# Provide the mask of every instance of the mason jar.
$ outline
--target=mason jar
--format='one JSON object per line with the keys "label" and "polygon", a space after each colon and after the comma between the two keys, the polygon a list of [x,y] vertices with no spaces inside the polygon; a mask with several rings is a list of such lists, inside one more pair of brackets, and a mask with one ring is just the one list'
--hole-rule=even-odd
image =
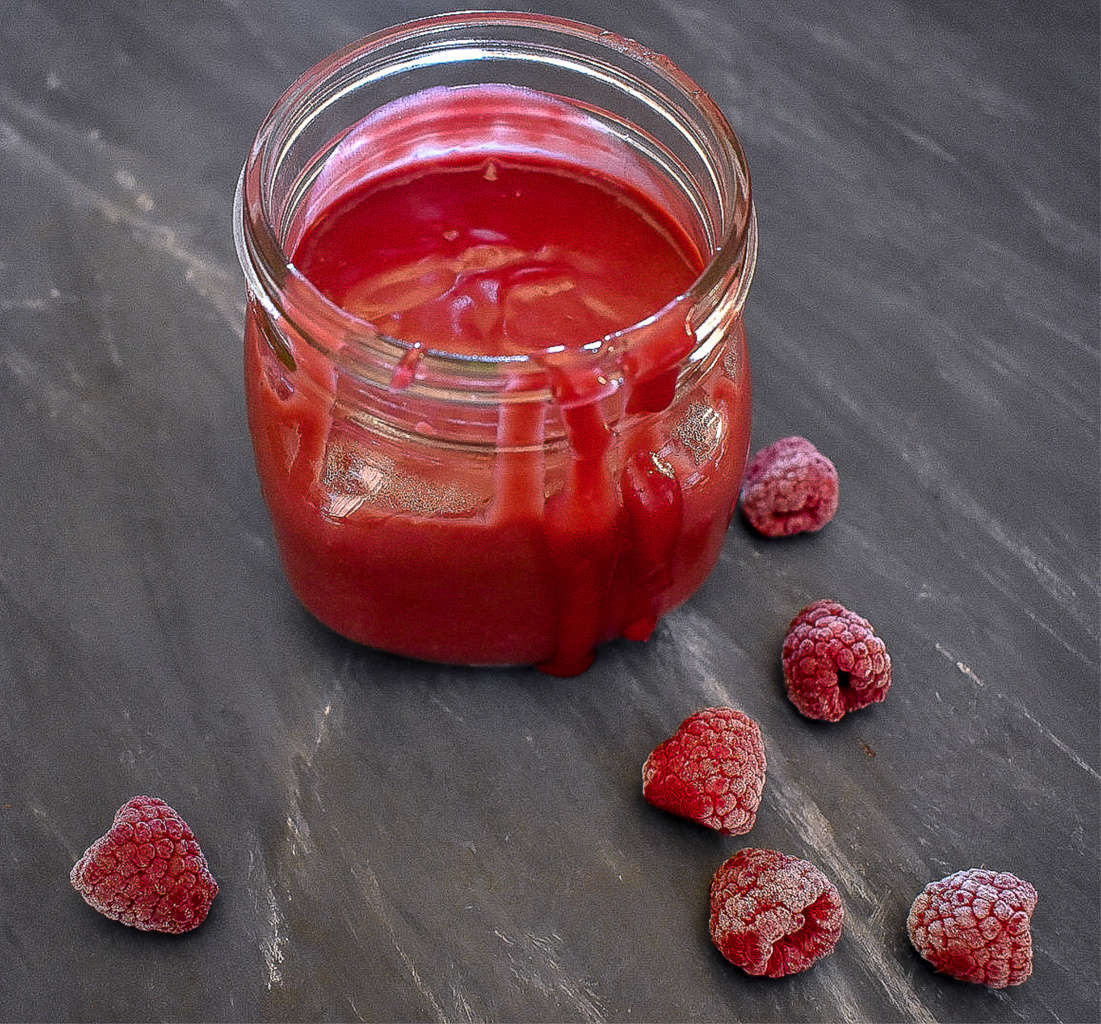
{"label": "mason jar", "polygon": [[[305,607],[324,624],[354,641],[413,658],[467,665],[535,665],[554,674],[577,674],[591,665],[597,645],[619,636],[645,641],[662,615],[691,597],[714,566],[737,501],[750,436],[751,384],[742,313],[756,258],[756,225],[746,161],[738,139],[711,99],[669,59],[609,31],[539,14],[479,12],[441,15],[397,26],[350,45],[305,73],[283,94],[260,128],[239,181],[234,214],[235,241],[247,283],[245,390],[257,470],[288,581]],[[525,353],[480,354],[394,337],[325,297],[292,262],[295,245],[327,206],[365,178],[441,153],[519,155],[534,151],[641,192],[671,215],[699,250],[703,268],[688,289],[621,330],[574,345],[546,344]]]}

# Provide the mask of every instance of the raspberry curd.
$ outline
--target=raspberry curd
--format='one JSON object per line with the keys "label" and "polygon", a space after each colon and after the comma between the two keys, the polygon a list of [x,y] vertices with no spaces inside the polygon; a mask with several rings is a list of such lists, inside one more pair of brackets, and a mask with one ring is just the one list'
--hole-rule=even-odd
{"label": "raspberry curd", "polygon": [[[245,345],[246,392],[258,472],[289,582],[314,616],[348,638],[393,652],[430,660],[479,665],[536,664],[554,674],[575,674],[589,667],[597,645],[618,636],[647,639],[660,616],[693,594],[715,563],[738,493],[748,447],[751,385],[739,304],[730,297],[748,284],[752,253],[707,295],[700,284],[716,257],[716,240],[696,205],[593,110],[535,90],[494,84],[426,90],[383,106],[332,140],[316,173],[302,173],[282,221],[283,276],[253,273]],[[239,238],[250,266],[268,257]]]}

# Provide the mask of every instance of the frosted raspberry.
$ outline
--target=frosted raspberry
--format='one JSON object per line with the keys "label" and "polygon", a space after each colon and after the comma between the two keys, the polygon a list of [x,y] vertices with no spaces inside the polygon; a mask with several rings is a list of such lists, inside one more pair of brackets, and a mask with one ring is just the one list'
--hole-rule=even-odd
{"label": "frosted raspberry", "polygon": [[1023,983],[1032,973],[1033,958],[1030,922],[1038,897],[1035,887],[1012,874],[974,868],[957,872],[926,886],[914,901],[908,916],[908,932],[915,949],[937,970],[960,980],[1000,988]]}
{"label": "frosted raspberry", "polygon": [[835,465],[805,438],[794,436],[781,439],[756,453],[746,469],[742,495],[743,512],[752,526],[766,537],[781,537],[820,530],[834,517],[839,504],[839,482]]}
{"label": "frosted raspberry", "polygon": [[644,798],[659,808],[683,816],[727,835],[745,834],[753,827],[765,779],[766,762],[762,735],[756,722],[741,712],[729,707],[713,707],[696,712],[683,722],[674,736],[660,744],[647,758],[642,771]]}
{"label": "frosted raspberry", "polygon": [[891,683],[891,661],[884,643],[867,620],[834,601],[820,600],[804,608],[791,623],[782,648],[782,660],[788,696],[802,714],[813,719],[837,722],[847,713],[884,700]]}
{"label": "frosted raspberry", "polygon": [[804,860],[772,850],[748,848],[741,850],[719,867],[712,882],[710,900],[710,934],[722,956],[752,975],[776,978],[806,970],[833,950],[841,936],[844,914],[838,891],[817,867]]}
{"label": "frosted raspberry", "polygon": [[137,795],[120,808],[109,831],[91,846],[73,868],[69,879],[88,904],[109,918],[144,931],[183,933],[202,924],[219,889],[189,826],[161,799]]}

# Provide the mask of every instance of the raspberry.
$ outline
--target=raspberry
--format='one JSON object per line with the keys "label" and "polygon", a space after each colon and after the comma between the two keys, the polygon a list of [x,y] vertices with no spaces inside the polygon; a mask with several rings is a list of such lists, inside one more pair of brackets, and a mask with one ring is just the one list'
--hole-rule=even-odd
{"label": "raspberry", "polygon": [[713,941],[725,958],[751,975],[776,978],[805,970],[834,949],[842,932],[844,912],[838,891],[819,869],[805,860],[772,850],[745,848],[723,863],[715,874],[710,891],[710,932]]}
{"label": "raspberry", "polygon": [[756,722],[741,712],[729,707],[713,707],[696,712],[683,722],[674,736],[660,744],[647,758],[642,771],[644,798],[659,808],[688,818],[727,835],[743,835],[753,827],[765,779],[766,762],[762,735]]}
{"label": "raspberry", "polygon": [[1035,887],[1011,874],[974,868],[957,872],[926,886],[913,902],[907,922],[910,939],[918,953],[937,970],[960,980],[1000,988],[1023,983],[1031,976],[1033,960],[1030,921],[1038,899]]}
{"label": "raspberry", "polygon": [[793,436],[781,439],[756,453],[746,469],[742,497],[743,512],[752,526],[766,537],[782,537],[804,532],[813,532],[821,529],[835,516],[839,501],[839,483],[836,468],[812,443],[801,437]]}
{"label": "raspberry", "polygon": [[834,601],[822,600],[805,607],[790,624],[782,649],[782,660],[788,696],[802,714],[813,719],[837,722],[847,713],[884,700],[891,683],[891,661],[885,645],[868,621]]}
{"label": "raspberry", "polygon": [[92,845],[74,866],[69,879],[88,904],[109,918],[144,931],[157,931],[176,934],[194,929],[204,921],[219,888],[187,823],[161,799],[137,795],[120,808],[109,831]]}

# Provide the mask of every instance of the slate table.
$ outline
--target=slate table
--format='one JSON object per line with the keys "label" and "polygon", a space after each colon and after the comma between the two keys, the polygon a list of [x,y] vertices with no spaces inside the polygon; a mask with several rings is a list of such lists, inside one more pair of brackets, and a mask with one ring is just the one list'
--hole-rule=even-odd
{"label": "slate table", "polygon": [[[246,436],[241,377],[243,291],[230,236],[234,181],[256,127],[283,87],[320,57],[371,30],[440,8],[421,2],[6,3],[0,16],[0,1020],[392,1020],[1091,1021],[1099,1019],[1098,422],[1098,9],[1092,2],[551,2],[545,11],[606,24],[670,54],[711,92],[742,135],[754,176],[762,252],[747,311],[756,384],[754,447],[793,432],[811,437],[839,465],[842,510],[822,534],[776,544],[735,523],[710,582],[645,645],[612,644],[580,679],[427,666],[364,650],[328,633],[299,608],[282,577]],[[184,939],[141,934],[97,916],[69,889],[68,869],[126,799],[142,791],[167,798],[194,826],[223,890],[206,925]],[[751,979],[721,960],[706,936],[707,883],[719,862],[747,843],[811,858],[838,884],[849,915],[840,948],[811,972],[779,983]],[[1039,888],[1034,979],[1000,994],[934,976],[907,944],[908,903],[927,881],[975,864],[1015,871]],[[651,809],[638,792],[642,758],[693,709],[731,702],[762,723],[770,767],[759,823],[745,839],[727,839]],[[802,720],[783,696],[778,653],[787,622],[806,602],[832,595],[871,618],[893,654],[896,683],[885,703],[829,727]]]}

